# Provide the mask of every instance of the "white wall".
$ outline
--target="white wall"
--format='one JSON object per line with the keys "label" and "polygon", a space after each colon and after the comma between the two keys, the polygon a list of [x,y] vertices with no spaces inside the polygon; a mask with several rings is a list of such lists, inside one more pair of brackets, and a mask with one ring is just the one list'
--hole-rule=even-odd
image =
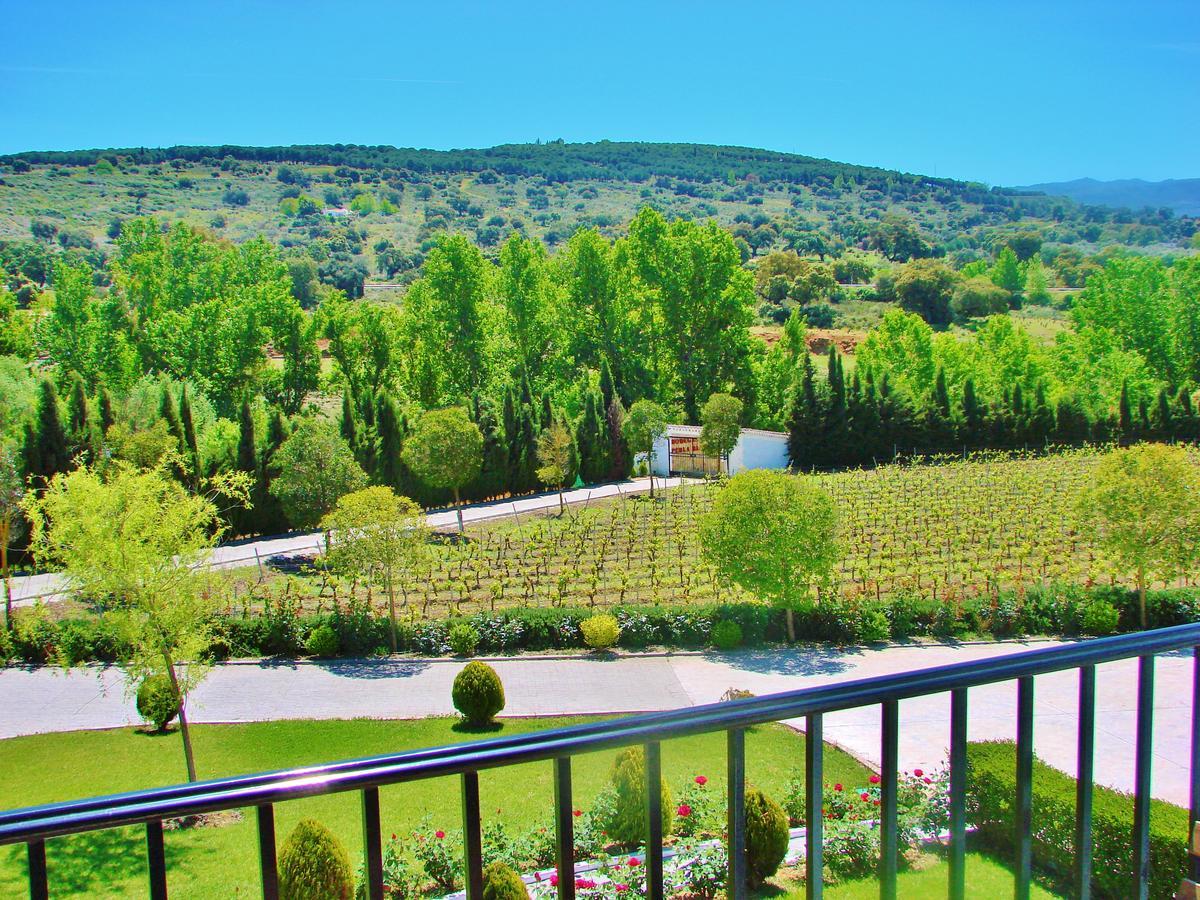
{"label": "white wall", "polygon": [[[784,469],[788,468],[787,435],[783,433],[743,430],[729,460],[730,475],[746,469]],[[656,443],[652,470],[656,476],[667,477],[669,473],[670,457],[670,444],[668,436],[663,436]],[[635,459],[635,466],[645,458],[640,453]]]}

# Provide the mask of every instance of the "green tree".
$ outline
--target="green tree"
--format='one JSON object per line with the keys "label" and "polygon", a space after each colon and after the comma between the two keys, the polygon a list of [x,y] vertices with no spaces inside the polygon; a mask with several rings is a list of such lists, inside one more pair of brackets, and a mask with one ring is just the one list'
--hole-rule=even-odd
{"label": "green tree", "polygon": [[104,476],[88,466],[54,477],[41,497],[28,495],[23,506],[31,523],[31,547],[39,561],[60,567],[69,584],[83,595],[105,602],[105,621],[115,627],[129,653],[123,662],[131,689],[147,676],[167,676],[179,703],[179,715],[188,779],[197,780],[192,744],[185,708],[187,695],[205,675],[213,616],[223,602],[221,593],[213,590],[200,564],[223,532],[215,499],[220,496],[235,502],[247,502],[248,479],[232,477],[215,480],[208,495],[192,494],[160,468],[148,471],[118,465]]}
{"label": "green tree", "polygon": [[650,481],[650,496],[653,497],[654,481],[653,474],[656,442],[667,433],[667,418],[665,410],[654,401],[643,399],[635,402],[626,415],[621,430],[632,454],[645,454]]}
{"label": "green tree", "polygon": [[560,516],[565,510],[563,490],[575,467],[575,447],[570,433],[561,423],[554,423],[540,433],[538,440],[537,455],[539,465],[537,476],[542,483],[557,490],[560,503]]}
{"label": "green tree", "polygon": [[957,280],[955,273],[942,262],[931,259],[916,259],[902,267],[895,279],[895,290],[902,308],[918,315],[931,325],[936,327],[950,324],[950,301]]}
{"label": "green tree", "polygon": [[321,527],[329,537],[327,560],[331,567],[353,578],[365,577],[378,579],[383,585],[388,597],[391,647],[393,653],[397,651],[397,627],[396,588],[403,570],[414,567],[424,551],[428,536],[428,529],[423,511],[412,499],[397,495],[389,486],[372,486],[343,495],[338,500],[335,508],[322,519]]}
{"label": "green tree", "polygon": [[57,394],[53,382],[44,378],[40,384],[35,416],[33,420],[27,423],[24,450],[24,466],[27,474],[43,483],[52,478],[56,473],[63,472],[70,468],[71,460],[67,438],[60,413]]}
{"label": "green tree", "polygon": [[819,592],[830,584],[841,555],[836,511],[832,498],[807,477],[754,469],[735,474],[716,496],[712,507],[700,520],[699,535],[704,554],[723,576],[751,593],[787,609],[789,640],[795,640],[794,611],[808,604],[813,587]]}
{"label": "green tree", "polygon": [[4,621],[7,631],[13,629],[11,585],[9,563],[9,551],[24,529],[25,520],[22,509],[22,502],[25,495],[25,484],[16,454],[9,448],[0,445],[0,575],[4,581],[5,615]]}
{"label": "green tree", "polygon": [[1091,483],[1078,502],[1081,528],[1095,538],[1099,546],[1120,571],[1132,575],[1138,594],[1141,626],[1147,628],[1146,593],[1151,579],[1167,580],[1192,571],[1200,557],[1200,473],[1183,448],[1157,444],[1146,444],[1112,451],[1098,463]]}
{"label": "green tree", "polygon": [[434,488],[452,490],[456,505],[460,500],[460,489],[478,476],[482,463],[483,436],[479,428],[462,407],[450,407],[445,409],[429,411],[423,414],[405,443],[403,451],[404,462],[424,484]]}
{"label": "green tree", "polygon": [[701,412],[701,421],[700,448],[705,454],[725,461],[728,471],[728,458],[736,446],[741,434],[741,418],[744,404],[738,399],[726,393],[713,393],[707,400]]}
{"label": "green tree", "polygon": [[284,440],[271,461],[279,473],[271,482],[269,492],[281,503],[284,512],[294,527],[305,528],[318,526],[323,517],[333,509],[339,498],[366,485],[367,477],[335,427],[326,421],[311,418],[302,420],[294,432]]}
{"label": "green tree", "polygon": [[1019,261],[1016,254],[1011,247],[1005,246],[999,253],[990,274],[994,284],[1013,295],[1020,293],[1024,282],[1022,275]]}

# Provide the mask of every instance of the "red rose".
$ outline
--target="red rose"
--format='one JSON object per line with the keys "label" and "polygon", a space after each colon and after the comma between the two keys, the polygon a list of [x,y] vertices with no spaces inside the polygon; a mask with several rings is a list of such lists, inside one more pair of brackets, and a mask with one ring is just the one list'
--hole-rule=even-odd
{"label": "red rose", "polygon": [[619,893],[625,892],[629,890],[629,886],[626,884],[614,884],[614,890]]}
{"label": "red rose", "polygon": [[838,792],[844,791],[843,790],[843,785],[840,783],[838,783],[834,785],[834,790]]}
{"label": "red rose", "polygon": [[914,776],[921,778],[924,774],[923,770],[919,768],[915,768],[913,772]]}
{"label": "red rose", "polygon": [[549,880],[551,887],[557,887],[559,879],[557,874],[552,874]]}
{"label": "red rose", "polygon": [[873,801],[875,806],[880,806],[881,801],[877,799]]}
{"label": "red rose", "polygon": [[697,775],[694,780],[697,785],[704,786],[708,780],[706,776],[702,775]]}
{"label": "red rose", "polygon": [[678,816],[685,818],[689,816],[692,812],[691,808],[688,804],[684,803],[679,806],[676,812]]}
{"label": "red rose", "polygon": [[878,775],[871,775],[869,779],[871,784],[880,784],[880,779]]}
{"label": "red rose", "polygon": [[445,831],[439,830],[435,832],[435,837],[439,840],[445,839]]}
{"label": "red rose", "polygon": [[640,865],[640,861],[635,857],[630,857],[628,861],[628,866],[631,868],[635,868]]}
{"label": "red rose", "polygon": [[871,799],[867,792],[862,792],[860,797],[863,802],[867,802]]}
{"label": "red rose", "polygon": [[925,784],[930,785],[928,784],[932,784],[932,782],[931,778],[927,777],[926,776],[923,780]]}
{"label": "red rose", "polygon": [[576,817],[580,817],[583,815],[582,810],[577,809],[573,811],[573,816]]}

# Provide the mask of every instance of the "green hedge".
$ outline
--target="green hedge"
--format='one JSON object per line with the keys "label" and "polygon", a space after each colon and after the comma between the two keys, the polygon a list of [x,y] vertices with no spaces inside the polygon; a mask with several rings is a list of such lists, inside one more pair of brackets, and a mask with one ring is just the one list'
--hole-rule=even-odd
{"label": "green hedge", "polygon": [[[1136,595],[1118,587],[1049,586],[1021,593],[1001,592],[998,596],[973,598],[957,607],[921,596],[897,596],[886,601],[824,602],[795,613],[796,636],[803,641],[848,644],[915,637],[1006,637],[1030,634],[1069,635],[1084,634],[1095,604],[1107,604],[1119,612],[1121,629],[1137,629]],[[386,653],[390,645],[388,620],[360,607],[332,614],[300,615],[291,605],[252,614],[220,615],[211,624],[210,656],[214,659],[305,655],[311,634],[326,625],[336,634],[340,656],[357,657]],[[398,630],[398,650],[423,655],[450,654],[449,629],[467,623],[480,635],[477,652],[487,654],[586,649],[579,623],[596,612],[585,608],[516,608],[466,617],[400,623]],[[713,627],[725,621],[741,629],[743,647],[756,647],[786,642],[785,612],[759,603],[728,604],[619,607],[609,610],[620,621],[620,646],[631,650],[652,646],[691,649],[713,646]],[[18,616],[16,632],[10,636],[0,633],[0,662],[117,662],[125,655],[120,635],[99,616],[87,615],[55,620],[47,612],[34,610]],[[1151,628],[1200,621],[1200,590],[1154,591],[1147,600]]]}
{"label": "green hedge", "polygon": [[[968,747],[968,819],[977,827],[980,840],[1003,853],[1015,851],[1015,743],[1008,741],[972,743]],[[1035,760],[1033,780],[1033,856],[1036,864],[1067,879],[1072,871],[1074,856],[1076,793],[1076,779]],[[1132,839],[1133,795],[1098,786],[1093,792],[1093,890],[1100,896],[1118,898],[1134,896]],[[1169,900],[1177,889],[1187,867],[1189,824],[1187,810],[1156,800],[1151,804],[1151,897]]]}

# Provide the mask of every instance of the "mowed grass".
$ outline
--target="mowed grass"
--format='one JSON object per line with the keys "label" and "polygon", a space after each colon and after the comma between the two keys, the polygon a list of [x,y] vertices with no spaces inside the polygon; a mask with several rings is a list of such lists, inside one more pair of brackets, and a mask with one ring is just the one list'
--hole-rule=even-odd
{"label": "mowed grass", "polygon": [[[249,773],[530,732],[589,721],[579,718],[505,720],[499,731],[481,735],[460,732],[451,718],[402,721],[298,721],[193,727],[197,765],[201,779]],[[179,734],[151,735],[130,729],[29,736],[0,741],[0,808],[11,808],[177,783],[185,779]],[[239,823],[166,833],[170,896],[177,898],[247,897],[260,895],[254,811],[248,809]],[[51,896],[139,897],[148,895],[144,831],[136,826],[52,840],[47,846]],[[547,762],[481,772],[481,801],[485,821],[498,816],[514,831],[551,822],[553,790],[551,765]],[[407,832],[428,814],[436,828],[461,829],[458,779],[442,778],[385,788],[380,792],[383,834]],[[779,724],[750,729],[746,740],[748,780],[781,800],[785,783],[803,766],[805,737]],[[356,867],[361,853],[361,811],[357,792],[287,802],[276,807],[277,838],[280,844],[301,817],[314,817],[329,826],[344,842]],[[715,733],[666,742],[663,746],[664,775],[675,794],[696,775],[708,776],[711,790],[724,791],[725,736]],[[573,766],[575,807],[585,809],[607,781],[614,751],[576,757]],[[26,856],[24,846],[0,847],[0,897],[25,896]],[[828,745],[825,751],[826,780],[864,785],[869,772],[846,754]]]}
{"label": "mowed grass", "polygon": [[[984,900],[1014,896],[1014,876],[1010,868],[992,856],[980,853],[968,853],[967,858],[966,897]],[[897,877],[897,896],[909,900],[946,897],[949,883],[949,866],[944,860],[920,870],[902,871]],[[872,877],[826,886],[824,896],[830,900],[879,900],[879,883]],[[1031,890],[1031,897],[1037,900],[1050,900],[1067,896],[1035,883]],[[805,891],[801,887],[788,889],[787,897],[803,897]]]}

